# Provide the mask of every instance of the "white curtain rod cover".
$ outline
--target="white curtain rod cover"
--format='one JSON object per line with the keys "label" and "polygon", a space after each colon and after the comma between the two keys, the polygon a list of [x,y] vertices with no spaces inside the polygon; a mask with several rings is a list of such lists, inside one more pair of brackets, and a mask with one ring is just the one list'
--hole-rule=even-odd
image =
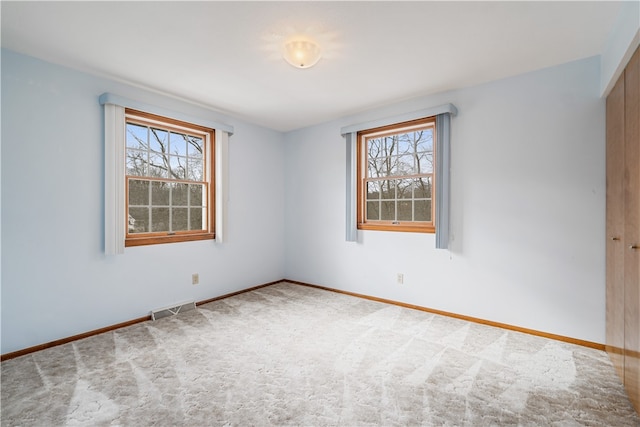
{"label": "white curtain rod cover", "polygon": [[394,124],[401,123],[426,117],[436,116],[436,115],[448,113],[455,117],[458,113],[458,109],[452,104],[450,103],[438,106],[415,111],[394,116],[352,125],[341,128],[341,135],[344,136],[349,133],[356,132],[367,129],[371,129]]}
{"label": "white curtain rod cover", "polygon": [[234,132],[234,127],[226,124],[206,119],[190,116],[179,112],[134,100],[111,93],[103,93],[99,98],[100,105],[111,104],[116,105],[171,118],[226,132],[231,136]]}

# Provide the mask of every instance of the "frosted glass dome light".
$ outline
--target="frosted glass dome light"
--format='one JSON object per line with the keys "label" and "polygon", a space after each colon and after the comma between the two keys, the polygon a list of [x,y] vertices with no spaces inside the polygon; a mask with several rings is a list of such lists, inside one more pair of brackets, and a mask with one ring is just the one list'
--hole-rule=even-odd
{"label": "frosted glass dome light", "polygon": [[294,67],[303,69],[311,67],[317,63],[321,57],[321,49],[317,44],[309,40],[298,39],[284,43],[283,56],[286,61]]}

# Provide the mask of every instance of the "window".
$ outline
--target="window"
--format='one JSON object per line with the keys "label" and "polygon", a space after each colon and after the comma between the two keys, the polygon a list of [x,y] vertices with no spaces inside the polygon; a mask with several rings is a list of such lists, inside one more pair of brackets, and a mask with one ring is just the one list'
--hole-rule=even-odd
{"label": "window", "polygon": [[211,239],[215,237],[214,228],[215,196],[214,191],[214,130],[196,125],[125,108],[125,153],[126,233],[125,246],[132,246]]}
{"label": "window", "polygon": [[435,232],[435,199],[434,194],[435,160],[435,116],[358,132],[357,152],[358,190],[357,213],[359,229],[396,231]]}

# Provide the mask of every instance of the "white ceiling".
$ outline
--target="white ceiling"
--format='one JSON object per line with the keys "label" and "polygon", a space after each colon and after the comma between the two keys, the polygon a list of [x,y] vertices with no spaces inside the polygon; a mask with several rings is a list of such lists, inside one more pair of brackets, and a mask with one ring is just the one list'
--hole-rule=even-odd
{"label": "white ceiling", "polygon": [[[273,129],[286,131],[326,121],[404,99],[473,85],[600,54],[620,10],[620,2],[310,2],[13,2],[1,1],[1,41],[3,47],[52,62],[164,92]],[[314,68],[302,70],[289,66],[279,54],[282,41],[295,33],[306,33],[318,41],[325,54]]]}

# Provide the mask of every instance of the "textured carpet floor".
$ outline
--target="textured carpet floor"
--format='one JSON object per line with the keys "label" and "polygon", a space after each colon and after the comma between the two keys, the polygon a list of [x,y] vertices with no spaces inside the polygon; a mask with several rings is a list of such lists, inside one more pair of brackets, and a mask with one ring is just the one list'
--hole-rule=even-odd
{"label": "textured carpet floor", "polygon": [[640,420],[632,408],[605,352],[292,284],[282,283],[208,304],[173,317],[139,324],[3,362],[1,381],[1,421],[3,426],[40,426],[257,425],[423,425],[482,426],[486,425],[639,426]]}

